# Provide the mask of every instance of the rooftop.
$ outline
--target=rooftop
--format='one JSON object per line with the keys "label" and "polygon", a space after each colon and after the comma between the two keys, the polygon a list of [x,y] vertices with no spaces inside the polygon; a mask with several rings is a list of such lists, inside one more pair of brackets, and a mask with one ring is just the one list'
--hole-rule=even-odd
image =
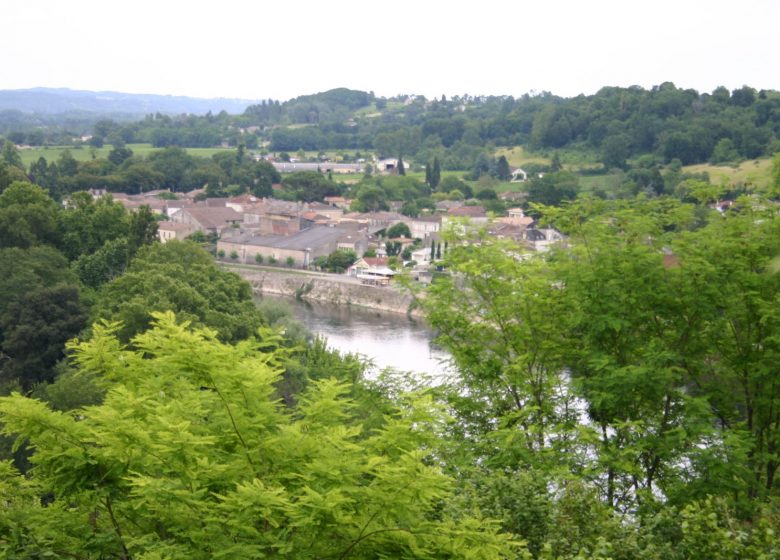
{"label": "rooftop", "polygon": [[459,206],[461,207],[453,208],[449,209],[448,214],[449,216],[464,217],[486,217],[486,213],[484,207],[480,206]]}
{"label": "rooftop", "polygon": [[243,215],[230,208],[224,207],[193,207],[180,210],[180,212],[187,212],[202,226],[208,229],[215,228],[226,225],[228,223],[242,221]]}
{"label": "rooftop", "polygon": [[259,236],[249,233],[223,239],[223,242],[276,248],[280,249],[301,250],[311,249],[329,243],[336,242],[343,236],[352,233],[339,228],[324,226],[314,226],[290,236],[271,235]]}

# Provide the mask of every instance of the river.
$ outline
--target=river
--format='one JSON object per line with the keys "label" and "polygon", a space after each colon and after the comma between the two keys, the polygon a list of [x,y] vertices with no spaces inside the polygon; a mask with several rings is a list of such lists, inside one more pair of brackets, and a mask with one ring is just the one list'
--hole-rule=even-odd
{"label": "river", "polygon": [[311,331],[326,338],[330,347],[345,353],[357,353],[370,360],[373,365],[369,373],[389,368],[429,375],[433,380],[440,379],[453,372],[448,363],[450,354],[433,344],[434,333],[421,321],[413,319],[401,314],[382,312],[355,306],[341,306],[312,302],[305,302],[287,297],[263,295],[264,299],[283,301],[291,306],[295,317]]}

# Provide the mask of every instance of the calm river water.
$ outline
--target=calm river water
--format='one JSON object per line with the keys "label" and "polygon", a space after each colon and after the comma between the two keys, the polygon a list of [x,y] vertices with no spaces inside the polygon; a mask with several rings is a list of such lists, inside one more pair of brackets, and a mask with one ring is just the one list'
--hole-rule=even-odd
{"label": "calm river water", "polygon": [[329,346],[343,352],[358,353],[371,360],[377,370],[388,368],[428,374],[434,378],[440,378],[452,372],[447,363],[450,354],[432,344],[434,334],[422,321],[411,319],[404,315],[391,313],[381,313],[366,308],[302,302],[292,298],[266,295],[262,297],[286,302],[292,307],[294,315],[312,332],[327,338]]}

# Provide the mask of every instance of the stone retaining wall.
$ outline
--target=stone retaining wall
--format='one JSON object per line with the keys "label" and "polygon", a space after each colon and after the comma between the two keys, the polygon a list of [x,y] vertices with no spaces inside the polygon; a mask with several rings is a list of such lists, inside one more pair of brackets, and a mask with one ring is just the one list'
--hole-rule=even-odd
{"label": "stone retaining wall", "polygon": [[347,281],[341,277],[322,274],[307,274],[261,269],[253,270],[229,267],[231,271],[235,272],[251,284],[255,293],[260,294],[264,293],[296,297],[305,300],[325,302],[341,305],[355,305],[387,312],[403,313],[419,316],[419,309],[412,309],[413,297],[393,287],[383,287],[369,286]]}

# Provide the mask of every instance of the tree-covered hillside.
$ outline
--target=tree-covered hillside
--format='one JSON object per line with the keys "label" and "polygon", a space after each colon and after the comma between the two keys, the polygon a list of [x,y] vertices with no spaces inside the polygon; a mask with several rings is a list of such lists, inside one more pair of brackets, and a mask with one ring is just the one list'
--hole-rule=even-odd
{"label": "tree-covered hillside", "polygon": [[[607,87],[592,95],[564,98],[546,92],[535,96],[459,96],[437,99],[403,96],[387,99],[369,93],[342,88],[281,102],[269,100],[250,106],[239,116],[211,113],[204,116],[151,114],[136,123],[98,123],[91,131],[95,142],[110,142],[112,137],[121,137],[126,143],[149,142],[157,146],[200,147],[242,143],[251,148],[266,145],[271,151],[324,150],[372,150],[382,156],[395,157],[402,154],[425,162],[438,155],[446,169],[470,168],[477,151],[497,146],[523,146],[543,150],[573,150],[588,154],[608,168],[625,167],[627,160],[649,153],[665,161],[679,160],[682,164],[735,161],[773,154],[780,144],[780,92],[757,90],[747,86],[731,91],[721,87],[709,93],[679,88],[667,82],[650,89]],[[44,143],[56,137],[54,131],[68,123],[42,129],[10,112],[4,126],[0,118],[0,132],[17,142]]]}

